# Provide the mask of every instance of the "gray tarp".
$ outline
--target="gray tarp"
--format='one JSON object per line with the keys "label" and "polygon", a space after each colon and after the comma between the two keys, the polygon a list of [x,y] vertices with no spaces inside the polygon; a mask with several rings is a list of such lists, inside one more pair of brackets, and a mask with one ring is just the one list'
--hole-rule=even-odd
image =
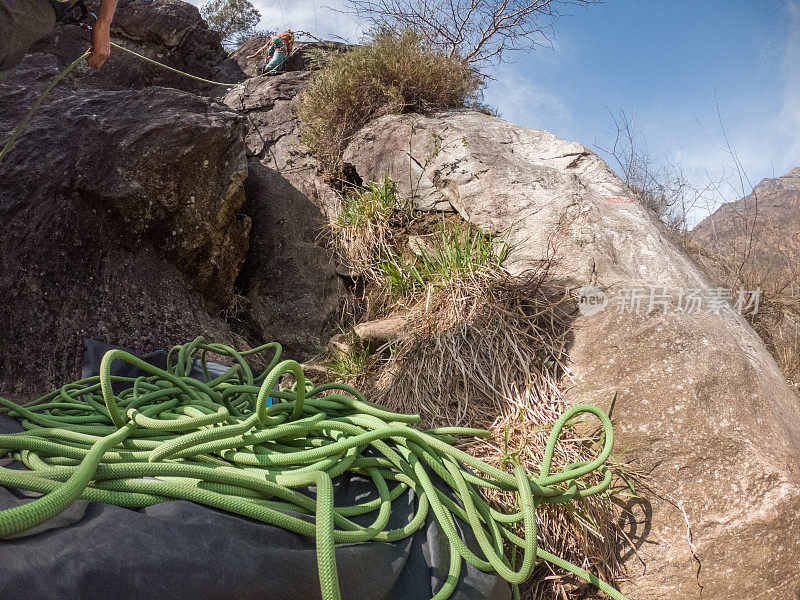
{"label": "gray tarp", "polygon": [[[7,600],[45,598],[137,599],[142,598],[300,600],[320,598],[314,541],[266,524],[185,501],[167,502],[137,511],[81,500],[53,519],[19,537],[0,541],[0,598]],[[392,543],[339,544],[336,553],[342,596],[348,600],[422,600],[431,597],[447,576],[447,542],[431,515],[424,527],[411,537]],[[510,586],[493,574],[483,573],[462,561],[462,574],[454,600],[509,600]],[[334,480],[336,504],[350,504],[376,497],[370,482],[357,477],[340,477]],[[397,527],[409,521],[416,505],[410,491],[393,503],[394,510],[388,527]],[[0,488],[0,510],[21,505],[36,494]],[[96,372],[105,347],[88,341],[83,373]],[[0,434],[21,431],[21,426],[12,419],[0,415]],[[144,357],[157,365],[166,358],[162,352]],[[6,458],[0,460],[0,466],[25,467]],[[470,536],[465,536],[471,548],[478,548]],[[126,368],[120,360],[113,367]]]}

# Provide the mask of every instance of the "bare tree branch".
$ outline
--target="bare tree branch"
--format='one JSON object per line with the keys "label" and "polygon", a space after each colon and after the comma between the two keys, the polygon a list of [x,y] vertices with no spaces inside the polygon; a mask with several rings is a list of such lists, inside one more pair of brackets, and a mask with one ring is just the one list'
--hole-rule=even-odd
{"label": "bare tree branch", "polygon": [[506,51],[529,49],[539,45],[549,44],[548,33],[566,5],[586,6],[602,0],[348,0],[348,12],[377,26],[395,31],[403,29],[414,29],[421,33],[433,50],[443,52],[451,57],[459,57],[472,64],[484,64],[499,60]]}

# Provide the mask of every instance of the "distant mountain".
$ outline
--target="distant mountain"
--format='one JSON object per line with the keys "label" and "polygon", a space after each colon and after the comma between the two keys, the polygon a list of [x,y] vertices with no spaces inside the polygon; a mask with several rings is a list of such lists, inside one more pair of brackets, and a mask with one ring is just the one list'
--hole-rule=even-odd
{"label": "distant mountain", "polygon": [[704,251],[719,255],[737,265],[748,259],[748,271],[757,271],[762,276],[777,283],[800,271],[800,166],[781,177],[765,179],[755,187],[752,193],[745,198],[725,204],[698,225],[690,234]]}

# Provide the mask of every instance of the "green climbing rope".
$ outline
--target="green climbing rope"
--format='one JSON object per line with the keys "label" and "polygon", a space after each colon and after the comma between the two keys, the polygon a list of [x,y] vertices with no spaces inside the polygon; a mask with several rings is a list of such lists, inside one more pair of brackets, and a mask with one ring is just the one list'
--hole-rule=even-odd
{"label": "green climbing rope", "polygon": [[130,54],[142,60],[183,76],[189,78],[208,84],[213,85],[231,87],[235,87],[239,83],[230,83],[218,82],[193,75],[167,65],[138,53],[114,42],[110,42],[111,46]]}
{"label": "green climbing rope", "polygon": [[[31,470],[0,468],[0,485],[44,493],[40,498],[0,512],[0,537],[14,536],[46,521],[80,498],[136,509],[174,499],[188,500],[269,523],[316,540],[320,586],[324,600],[340,599],[334,544],[399,540],[419,529],[431,511],[449,542],[449,574],[434,600],[445,600],[455,590],[463,560],[484,571],[495,571],[509,582],[518,598],[518,585],[529,578],[539,557],[592,583],[617,600],[626,598],[597,577],[537,547],[536,508],[542,503],[563,503],[606,491],[612,477],[605,464],[614,442],[610,418],[594,405],[573,406],[560,417],[550,434],[539,475],[531,480],[518,463],[511,474],[479,460],[454,447],[455,436],[489,436],[488,431],[458,427],[420,430],[418,415],[397,414],[366,400],[356,389],[337,382],[314,386],[295,361],[281,359],[281,347],[273,342],[245,353],[200,339],[171,350],[163,371],[121,350],[112,350],[102,358],[100,375],[71,383],[22,407],[0,397],[0,410],[20,420],[25,432],[0,436],[0,456],[11,455]],[[596,460],[568,465],[562,472],[550,473],[556,442],[567,422],[582,414],[593,414],[601,423],[605,440]],[[378,498],[350,506],[335,506],[331,479],[346,472],[372,480]],[[393,501],[410,488],[416,496],[416,512],[409,523],[397,529],[387,529]],[[520,509],[507,515],[490,507],[479,488],[514,491]],[[234,365],[213,379],[205,362],[209,351],[230,357]],[[150,375],[130,379],[111,375],[111,364],[118,360],[128,362]],[[472,552],[457,534],[455,518],[468,525],[480,546],[480,555]],[[246,362],[247,355],[271,351],[271,364],[256,376]],[[188,377],[197,356],[206,375],[206,383]],[[603,482],[593,485],[582,484],[581,479],[598,470]],[[361,527],[350,518],[368,514],[372,524]],[[313,523],[288,514],[286,510],[315,516]],[[444,482],[447,493],[432,483],[432,473]],[[291,386],[275,388],[287,375],[294,379]],[[316,499],[302,492],[309,485],[316,486]],[[117,395],[111,386],[116,383],[129,386]]]}
{"label": "green climbing rope", "polygon": [[10,137],[0,152],[0,163],[26,129],[28,124],[46,98],[59,83],[84,60],[91,54],[88,50],[50,80],[35,102],[15,127]]}

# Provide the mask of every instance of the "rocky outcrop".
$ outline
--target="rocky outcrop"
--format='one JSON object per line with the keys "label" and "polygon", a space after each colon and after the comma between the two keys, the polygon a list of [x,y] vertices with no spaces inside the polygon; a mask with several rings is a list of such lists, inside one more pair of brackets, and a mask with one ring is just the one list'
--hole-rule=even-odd
{"label": "rocky outcrop", "polygon": [[228,93],[223,100],[225,104],[245,115],[250,126],[246,139],[249,153],[259,159],[262,164],[277,171],[317,205],[326,204],[322,199],[330,194],[330,189],[317,176],[318,165],[307,146],[302,142],[301,125],[295,109],[301,93],[312,77],[312,72],[299,71],[251,78]]}
{"label": "rocky outcrop", "polygon": [[[238,213],[245,198],[243,185],[247,172],[243,118],[220,104],[180,91],[157,87],[139,91],[78,87],[65,83],[56,89],[0,166],[0,312],[0,334],[4,348],[0,360],[3,392],[33,394],[76,377],[80,359],[82,337],[90,337],[143,350],[161,348],[205,332],[220,341],[232,339],[225,323],[214,317],[231,299],[234,281],[247,251],[250,219]],[[56,57],[33,54],[0,85],[0,139],[6,139],[12,127],[34,101],[41,86],[59,70]]]}
{"label": "rocky outcrop", "polygon": [[300,125],[295,109],[300,94],[312,75],[308,70],[252,78],[225,95],[225,104],[245,115],[249,128],[246,139],[253,174],[247,183],[248,197],[247,212],[254,218],[253,249],[243,269],[238,284],[249,302],[248,316],[260,336],[279,341],[298,357],[306,357],[324,346],[338,319],[341,296],[333,255],[323,235],[326,220],[320,207],[330,203],[334,192],[318,177],[316,161],[301,140]]}
{"label": "rocky outcrop", "polygon": [[700,261],[718,281],[739,281],[749,289],[761,288],[763,292],[760,310],[753,320],[754,325],[789,380],[800,390],[800,166],[785,175],[760,182],[747,197],[723,205],[696,227],[690,234]]}
{"label": "rocky outcrop", "polygon": [[[798,591],[800,480],[800,412],[797,401],[761,341],[740,316],[705,297],[702,311],[679,310],[671,304],[689,291],[709,292],[715,285],[641,205],[614,201],[628,193],[616,175],[586,147],[472,111],[455,111],[432,116],[386,116],[364,128],[343,157],[361,177],[380,178],[390,168],[403,194],[414,196],[418,209],[455,211],[488,233],[505,234],[512,247],[506,267],[519,274],[556,255],[552,273],[571,288],[584,288],[570,353],[573,396],[609,407],[613,395],[618,451],[648,475],[642,497],[628,500],[622,519],[635,548],[622,549],[632,577],[622,588],[632,598],[774,598],[793,597]],[[222,105],[164,86],[208,94],[210,88],[115,52],[104,70],[78,72],[75,83],[61,84],[0,168],[0,393],[23,399],[77,377],[84,336],[143,350],[162,348],[199,334],[230,343],[233,335],[218,315],[238,289],[245,297],[256,338],[280,340],[296,359],[324,345],[340,309],[335,264],[319,235],[325,219],[319,207],[332,207],[333,191],[317,177],[317,164],[302,141],[294,106],[311,75],[315,46],[301,46],[280,75],[250,79],[226,95]],[[194,6],[175,0],[121,2],[114,34],[134,50],[191,73],[213,79],[239,80],[254,64],[243,59],[260,41],[255,39],[226,61],[217,36],[207,30]],[[0,86],[0,137],[3,141],[46,80],[87,48],[86,31],[63,25]],[[376,344],[402,334],[402,322],[364,324],[355,334]]]}
{"label": "rocky outcrop", "polygon": [[[113,41],[143,55],[196,76],[216,81],[237,82],[245,78],[235,61],[228,59],[218,34],[210,30],[195,6],[180,0],[161,0],[154,2],[147,0],[123,0],[119,4],[112,26]],[[147,86],[158,85],[190,91],[217,94],[223,89],[196,81],[150,64],[117,49],[112,49],[112,55],[102,69],[97,70],[84,67],[80,72],[84,85],[108,86],[139,89]],[[74,24],[65,24],[56,27],[51,35],[37,43],[31,51],[55,55],[62,67],[79,56],[89,47],[89,32]],[[98,3],[89,1],[86,6],[95,10]]]}
{"label": "rocky outcrop", "polygon": [[755,271],[760,278],[776,280],[792,280],[795,284],[800,276],[800,166],[781,177],[766,179],[759,183],[747,197],[723,205],[696,227],[690,235],[704,250],[727,259],[737,266],[743,263],[746,269]]}
{"label": "rocky outcrop", "polygon": [[340,302],[340,288],[332,255],[320,240],[324,230],[324,221],[318,208],[276,171],[262,165],[254,157],[250,163],[250,172],[245,185],[247,201],[243,209],[253,217],[250,250],[237,283],[248,301],[248,315],[261,339],[280,341],[289,356],[296,358],[305,357],[323,347],[337,322]]}
{"label": "rocky outcrop", "polygon": [[[486,232],[507,235],[512,249],[506,266],[518,274],[553,256],[557,258],[551,272],[570,287],[581,288],[582,312],[576,316],[570,356],[573,397],[608,409],[615,396],[616,450],[649,475],[644,484],[651,489],[624,506],[625,529],[637,548],[622,551],[632,577],[622,590],[636,600],[674,599],[789,598],[798,594],[800,483],[800,405],[761,340],[741,316],[713,298],[714,283],[642,205],[614,200],[629,194],[613,171],[589,149],[542,131],[523,128],[474,111],[454,111],[427,117],[416,115],[382,117],[369,125],[352,141],[344,157],[364,177],[381,178],[388,168],[404,193],[414,195],[419,208],[454,210]],[[696,290],[702,299],[697,311],[687,309],[686,294]]]}
{"label": "rocky outcrop", "polygon": [[[52,351],[27,368],[23,362],[44,330],[30,326],[30,336],[10,329],[2,335],[17,340],[20,360],[9,359],[4,380],[28,395],[73,377],[83,335],[143,350],[164,346],[207,331],[220,341],[231,340],[228,327],[214,316],[230,303],[248,245],[250,222],[254,223],[253,250],[239,281],[254,339],[281,341],[293,357],[308,356],[327,341],[327,331],[334,326],[339,309],[338,280],[325,242],[319,239],[323,218],[316,201],[316,164],[301,143],[293,103],[310,75],[306,70],[250,81],[230,94],[235,112],[195,96],[216,94],[221,90],[175,74],[113,49],[111,58],[100,71],[79,65],[70,84],[59,86],[3,166],[11,182],[2,190],[3,208],[18,219],[32,219],[31,212],[48,210],[60,216],[35,235],[9,220],[22,234],[16,252],[4,252],[6,272],[15,272],[20,263],[50,261],[39,236],[46,235],[62,240],[59,252],[77,264],[93,265],[59,278],[42,273],[60,282],[70,302],[48,290],[46,304],[37,304],[36,293],[4,287],[10,298],[3,309],[25,322],[23,307],[69,316],[69,333],[49,324],[57,338]],[[242,81],[245,76],[234,58],[227,58],[217,34],[209,30],[195,6],[179,0],[121,0],[112,29],[113,40],[141,54],[191,74],[219,81]],[[62,24],[32,49],[36,53],[10,77],[4,89],[3,123],[15,123],[44,81],[87,49],[90,33],[74,24]],[[127,286],[138,291],[135,311],[141,320],[123,327],[114,321],[128,309],[110,298],[131,296],[120,292],[127,271],[139,276],[144,258],[158,275],[147,281],[130,281]],[[317,44],[300,44],[286,68],[305,69]],[[63,228],[81,218],[92,232],[92,244],[76,240]],[[93,273],[95,253],[122,267],[119,274]],[[87,311],[81,288],[92,298],[102,297],[106,311]],[[257,163],[246,187],[246,146],[268,169]],[[39,184],[29,197],[20,192],[35,179]],[[70,359],[52,367],[54,356],[66,354]]]}

